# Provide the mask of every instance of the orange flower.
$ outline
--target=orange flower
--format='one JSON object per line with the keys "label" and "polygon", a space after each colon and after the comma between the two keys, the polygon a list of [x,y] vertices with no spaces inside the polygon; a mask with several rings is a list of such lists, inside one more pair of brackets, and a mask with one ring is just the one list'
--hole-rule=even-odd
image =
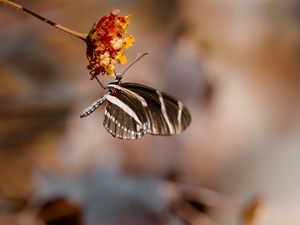
{"label": "orange flower", "polygon": [[119,10],[113,10],[109,15],[102,17],[95,27],[90,31],[86,40],[87,46],[87,50],[86,54],[89,61],[88,69],[90,69],[91,79],[95,78],[96,76],[100,74],[104,75],[115,76],[115,70],[116,64],[125,64],[127,61],[126,57],[124,54],[124,50],[132,46],[134,42],[134,37],[130,35],[125,36],[127,28],[130,22],[130,16],[119,16]]}

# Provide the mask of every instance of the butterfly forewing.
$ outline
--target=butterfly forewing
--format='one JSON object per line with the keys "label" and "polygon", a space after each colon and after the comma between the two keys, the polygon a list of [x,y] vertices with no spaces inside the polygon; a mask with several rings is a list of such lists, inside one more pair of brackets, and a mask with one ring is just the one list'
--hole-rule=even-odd
{"label": "butterfly forewing", "polygon": [[137,95],[147,103],[147,105],[142,105],[145,110],[148,124],[147,133],[155,135],[172,135],[180,133],[190,124],[191,120],[190,114],[185,106],[181,102],[166,94],[144,85],[133,83],[125,83],[121,84],[122,90],[120,91],[124,91],[128,90],[135,93]]}

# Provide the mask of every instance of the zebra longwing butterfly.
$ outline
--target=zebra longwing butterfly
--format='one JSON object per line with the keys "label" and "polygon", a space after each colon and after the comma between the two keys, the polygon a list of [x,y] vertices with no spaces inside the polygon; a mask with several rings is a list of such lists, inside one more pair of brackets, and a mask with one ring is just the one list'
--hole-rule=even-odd
{"label": "zebra longwing butterfly", "polygon": [[182,102],[164,93],[150,87],[136,83],[121,83],[122,76],[126,70],[121,74],[116,74],[117,79],[104,87],[96,77],[97,80],[103,88],[108,90],[108,93],[101,98],[92,103],[92,104],[81,112],[80,118],[86,117],[96,110],[101,104],[105,103],[105,112],[103,125],[112,136],[122,139],[137,139],[146,134],[169,136],[181,133],[184,129],[188,127],[191,122],[191,117],[189,112]]}

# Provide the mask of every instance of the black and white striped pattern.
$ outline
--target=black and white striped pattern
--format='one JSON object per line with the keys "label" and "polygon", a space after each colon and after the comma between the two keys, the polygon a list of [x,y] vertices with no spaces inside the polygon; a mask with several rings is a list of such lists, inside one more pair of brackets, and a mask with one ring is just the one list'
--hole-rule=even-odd
{"label": "black and white striped pattern", "polygon": [[81,112],[80,117],[81,118],[85,117],[89,115],[95,111],[106,99],[106,96],[105,96],[101,98],[92,103],[91,105]]}
{"label": "black and white striped pattern", "polygon": [[111,82],[107,87],[109,91],[107,94],[93,103],[80,114],[81,118],[89,115],[105,101],[108,103],[105,108],[104,122],[103,123],[108,132],[114,136],[123,139],[137,139],[148,133],[154,135],[163,135],[165,136],[179,134],[190,124],[191,120],[190,114],[182,102],[164,93],[143,85],[135,83],[125,83],[119,84],[115,82]]}

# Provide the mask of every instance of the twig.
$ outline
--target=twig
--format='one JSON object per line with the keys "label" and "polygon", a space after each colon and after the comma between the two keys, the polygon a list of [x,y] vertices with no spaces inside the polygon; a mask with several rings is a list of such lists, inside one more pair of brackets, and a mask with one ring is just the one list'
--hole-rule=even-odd
{"label": "twig", "polygon": [[77,32],[61,25],[54,22],[45,18],[34,12],[24,7],[23,6],[8,0],[0,0],[0,3],[3,3],[4,5],[8,5],[18,10],[21,10],[35,17],[52,26],[57,28],[58,29],[74,36],[80,39],[85,41],[88,35],[89,34],[81,33]]}

